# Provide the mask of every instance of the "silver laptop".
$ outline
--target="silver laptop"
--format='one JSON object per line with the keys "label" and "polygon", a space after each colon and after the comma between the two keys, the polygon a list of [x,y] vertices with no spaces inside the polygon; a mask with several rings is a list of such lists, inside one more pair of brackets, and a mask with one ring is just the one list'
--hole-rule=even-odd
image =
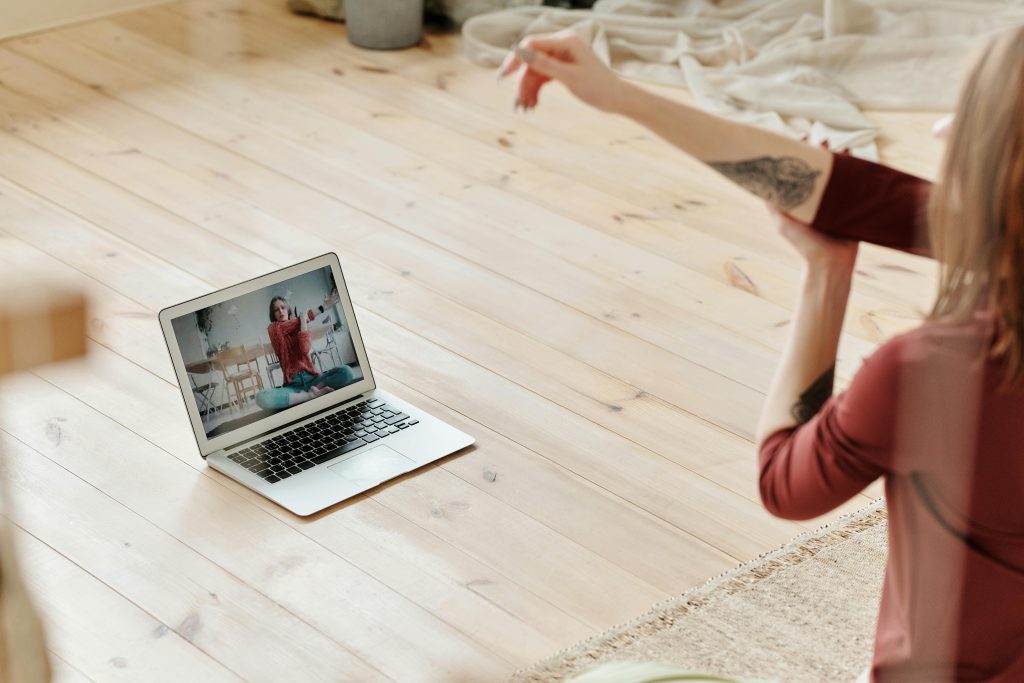
{"label": "silver laptop", "polygon": [[475,439],[376,386],[336,254],[328,254],[162,310],[159,319],[201,455],[210,466],[299,515],[309,515],[473,444]]}

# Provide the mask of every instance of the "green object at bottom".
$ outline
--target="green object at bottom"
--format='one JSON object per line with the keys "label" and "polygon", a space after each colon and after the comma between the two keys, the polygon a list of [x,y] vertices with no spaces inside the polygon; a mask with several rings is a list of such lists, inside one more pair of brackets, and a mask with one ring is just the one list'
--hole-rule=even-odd
{"label": "green object at bottom", "polygon": [[565,683],[674,683],[678,682],[701,683],[776,683],[773,681],[724,677],[703,673],[689,671],[668,665],[652,663],[614,662],[593,667],[583,671],[565,680]]}

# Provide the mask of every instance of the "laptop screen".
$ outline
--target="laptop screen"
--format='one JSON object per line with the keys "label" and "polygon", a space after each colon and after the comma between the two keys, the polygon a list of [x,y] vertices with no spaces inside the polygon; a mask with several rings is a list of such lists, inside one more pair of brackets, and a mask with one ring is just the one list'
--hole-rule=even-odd
{"label": "laptop screen", "polygon": [[185,396],[199,416],[207,439],[214,439],[271,416],[277,415],[361,380],[364,376],[352,338],[352,322],[347,318],[330,265],[311,270],[171,319],[174,340],[191,387],[183,387]]}

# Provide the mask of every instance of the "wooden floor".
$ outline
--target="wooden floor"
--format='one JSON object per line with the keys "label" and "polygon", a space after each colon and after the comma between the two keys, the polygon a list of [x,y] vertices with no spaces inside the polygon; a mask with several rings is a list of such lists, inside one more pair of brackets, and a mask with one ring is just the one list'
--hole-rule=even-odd
{"label": "wooden floor", "polygon": [[[6,382],[0,395],[1,441],[24,569],[49,624],[50,650],[61,681],[493,681],[827,521],[798,524],[772,519],[758,504],[752,430],[791,316],[799,265],[755,201],[628,121],[596,113],[553,88],[533,114],[513,114],[511,86],[462,58],[458,35],[431,35],[419,49],[390,53],[361,51],[346,43],[343,26],[288,14],[283,0],[193,0],[0,43],[0,268],[8,285],[31,278],[71,282],[91,296],[90,358]],[[204,466],[194,442],[155,316],[159,308],[327,251],[339,253],[380,384],[477,437],[477,447],[309,519],[297,518]],[[933,263],[880,249],[863,249],[838,369],[843,383],[879,341],[914,324],[933,288]],[[927,176],[934,175],[940,150],[927,131],[936,114],[882,114],[884,161]],[[877,485],[842,508],[853,511],[881,492]]]}

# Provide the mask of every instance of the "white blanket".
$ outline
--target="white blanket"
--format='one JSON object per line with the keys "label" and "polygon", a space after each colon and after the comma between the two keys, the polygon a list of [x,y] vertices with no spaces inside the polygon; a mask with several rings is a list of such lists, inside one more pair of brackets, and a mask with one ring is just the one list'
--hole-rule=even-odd
{"label": "white blanket", "polygon": [[807,135],[812,142],[828,141],[832,149],[849,149],[857,156],[877,160],[875,138],[879,129],[860,108],[949,111],[954,105],[960,82],[973,50],[992,32],[1024,22],[1024,0],[599,0],[592,11],[572,11],[533,7],[482,15],[469,20],[463,28],[465,54],[476,63],[496,67],[515,43],[528,34],[572,28],[590,42],[605,61],[625,76],[689,88],[699,107],[719,115],[758,125],[795,137]]}

